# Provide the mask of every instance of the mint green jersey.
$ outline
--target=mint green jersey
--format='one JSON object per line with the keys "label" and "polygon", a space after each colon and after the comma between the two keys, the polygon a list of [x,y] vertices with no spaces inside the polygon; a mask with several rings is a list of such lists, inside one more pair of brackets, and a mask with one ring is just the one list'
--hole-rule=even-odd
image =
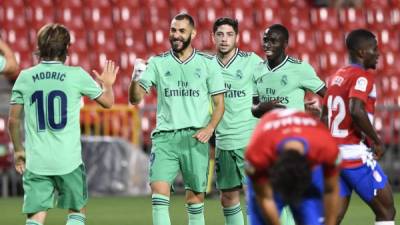
{"label": "mint green jersey", "polygon": [[84,71],[81,67],[74,67],[68,66],[56,61],[43,61],[37,65],[22,71],[18,77],[12,91],[11,104],[20,104],[24,106],[24,113],[26,164],[27,169],[32,172],[41,175],[63,175],[71,172],[79,166],[82,162],[81,156],[80,127],[80,118],[81,96],[87,96],[93,99],[98,97],[103,93],[101,89],[88,73]]}
{"label": "mint green jersey", "polygon": [[210,96],[225,92],[223,79],[218,67],[213,61],[214,57],[198,51],[194,49],[192,54],[187,60],[182,61],[173,54],[172,50],[150,58],[147,68],[142,75],[139,84],[146,92],[150,91],[151,85],[157,89],[157,124],[154,131],[167,131],[181,129],[191,127],[198,128],[205,127],[208,123],[211,117],[209,108],[211,99]]}
{"label": "mint green jersey", "polygon": [[4,69],[6,64],[6,60],[4,56],[2,55],[0,55],[0,71],[1,73]]}
{"label": "mint green jersey", "polygon": [[237,49],[236,50],[235,54],[229,62],[224,66],[216,56],[217,62],[223,75],[227,92],[224,93],[225,111],[223,117],[216,130],[216,145],[218,149],[227,150],[232,150],[240,148],[244,148],[247,144],[256,123],[257,123],[257,119],[253,116],[251,112],[253,93],[253,79],[254,70],[263,60],[253,52],[244,52]]}
{"label": "mint green jersey", "polygon": [[275,100],[279,100],[279,102],[287,107],[304,111],[304,97],[307,90],[316,93],[325,86],[324,82],[317,76],[313,68],[306,62],[287,56],[281,64],[272,69],[268,65],[267,61],[264,62],[257,67],[255,75],[254,85],[255,93],[258,95],[261,102]]}

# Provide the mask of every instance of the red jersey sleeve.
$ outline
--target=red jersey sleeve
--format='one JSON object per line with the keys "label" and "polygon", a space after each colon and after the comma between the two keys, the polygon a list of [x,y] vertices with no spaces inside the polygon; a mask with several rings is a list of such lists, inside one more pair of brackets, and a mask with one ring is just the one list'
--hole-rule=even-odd
{"label": "red jersey sleeve", "polygon": [[323,146],[324,150],[322,166],[323,166],[324,176],[326,177],[330,177],[336,175],[340,170],[341,158],[340,160],[339,150],[337,145],[333,138],[329,136],[327,136],[327,140],[325,141]]}
{"label": "red jersey sleeve", "polygon": [[349,94],[349,98],[355,97],[356,98],[361,100],[366,104],[368,99],[369,93],[372,91],[374,83],[373,78],[368,73],[364,72],[363,74],[356,76],[351,85]]}
{"label": "red jersey sleeve", "polygon": [[256,129],[256,130],[251,139],[245,154],[246,164],[246,168],[250,177],[252,181],[259,184],[266,183],[268,179],[267,169],[269,166],[270,162],[268,154],[269,154],[270,150],[265,140],[266,140],[265,135],[260,129]]}

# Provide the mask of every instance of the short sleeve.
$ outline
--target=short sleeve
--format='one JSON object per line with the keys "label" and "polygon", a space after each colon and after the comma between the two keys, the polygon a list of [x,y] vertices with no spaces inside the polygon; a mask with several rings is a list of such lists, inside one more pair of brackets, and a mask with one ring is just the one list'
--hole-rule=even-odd
{"label": "short sleeve", "polygon": [[372,90],[374,85],[373,78],[372,80],[371,76],[365,75],[360,75],[353,79],[352,81],[349,93],[349,98],[353,98],[352,97],[359,99],[365,103],[367,103],[368,97]]}
{"label": "short sleeve", "polygon": [[0,72],[2,72],[3,71],[5,67],[7,62],[6,61],[5,57],[2,55],[0,55]]}
{"label": "short sleeve", "polygon": [[208,75],[207,82],[208,92],[210,95],[214,95],[226,92],[224,82],[223,75],[222,77],[221,70],[217,67],[217,63],[216,63],[213,61],[207,64],[207,69]]}
{"label": "short sleeve", "polygon": [[327,131],[327,136],[326,134],[327,139],[322,146],[323,149],[320,151],[323,152],[323,160],[322,164],[325,178],[326,177],[330,177],[335,175],[339,173],[341,162],[341,158],[340,156],[338,147],[334,140]]}
{"label": "short sleeve", "polygon": [[80,92],[83,96],[87,96],[92,100],[97,98],[102,94],[102,90],[98,83],[84,70],[81,67],[80,70],[80,75],[79,73],[80,81],[81,81],[79,87],[81,88]]}
{"label": "short sleeve", "polygon": [[139,81],[139,85],[148,93],[149,93],[152,86],[155,86],[156,82],[157,67],[156,68],[155,58],[153,57],[151,58],[150,58],[146,69],[143,73]]}
{"label": "short sleeve", "polygon": [[267,168],[269,167],[270,161],[269,153],[272,152],[268,145],[265,142],[266,138],[266,134],[264,134],[261,130],[259,125],[255,131],[250,141],[245,154],[246,164],[246,171],[250,171],[249,175],[253,181],[259,184],[265,183],[268,179]]}
{"label": "short sleeve", "polygon": [[306,63],[307,62],[302,62],[301,67],[301,72],[302,74],[300,82],[302,87],[313,92],[314,93],[316,93],[322,89],[325,85],[325,84],[317,75],[315,71],[310,64]]}
{"label": "short sleeve", "polygon": [[24,85],[25,76],[22,75],[22,72],[21,72],[16,81],[12,89],[12,91],[11,95],[10,104],[19,104],[23,105],[24,103],[23,95]]}

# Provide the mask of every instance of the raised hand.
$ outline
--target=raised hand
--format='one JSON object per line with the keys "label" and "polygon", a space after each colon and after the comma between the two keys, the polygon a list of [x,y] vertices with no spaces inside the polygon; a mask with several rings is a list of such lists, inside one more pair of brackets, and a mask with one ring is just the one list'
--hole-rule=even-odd
{"label": "raised hand", "polygon": [[103,67],[103,71],[101,74],[101,75],[95,70],[93,70],[93,72],[100,83],[104,85],[111,86],[113,85],[116,79],[116,76],[119,70],[119,66],[116,66],[113,60],[106,60],[105,66]]}
{"label": "raised hand", "polygon": [[140,77],[141,79],[142,74],[146,69],[147,66],[146,63],[143,59],[136,59],[134,65],[134,69],[132,75],[132,81],[139,81]]}

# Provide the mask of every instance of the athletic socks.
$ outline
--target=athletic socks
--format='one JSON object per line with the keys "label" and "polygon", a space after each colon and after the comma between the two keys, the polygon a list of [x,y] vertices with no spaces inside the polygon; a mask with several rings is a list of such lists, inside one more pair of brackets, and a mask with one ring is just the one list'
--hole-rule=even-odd
{"label": "athletic socks", "polygon": [[225,225],[244,225],[244,220],[240,203],[237,203],[239,204],[230,207],[224,208],[223,207],[223,211],[225,219]]}
{"label": "athletic socks", "polygon": [[28,219],[26,221],[26,225],[42,225],[42,224],[34,220]]}
{"label": "athletic socks", "polygon": [[85,225],[86,217],[84,214],[80,213],[70,213],[69,215],[68,213],[67,221],[66,225]]}
{"label": "athletic socks", "polygon": [[169,197],[159,194],[153,194],[152,197],[152,211],[153,225],[171,225],[169,214]]}
{"label": "athletic socks", "polygon": [[191,225],[205,225],[204,216],[204,203],[200,203],[196,204],[188,204],[186,205],[188,214],[189,222],[188,224]]}
{"label": "athletic socks", "polygon": [[395,222],[393,221],[377,221],[376,220],[375,225],[395,225]]}

